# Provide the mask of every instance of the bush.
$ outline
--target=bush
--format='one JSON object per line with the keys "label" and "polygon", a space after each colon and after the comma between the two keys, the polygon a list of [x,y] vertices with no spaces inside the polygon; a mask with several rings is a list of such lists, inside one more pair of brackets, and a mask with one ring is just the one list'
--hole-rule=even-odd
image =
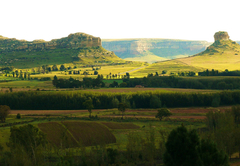
{"label": "bush", "polygon": [[21,119],[21,116],[19,112],[16,117],[17,119]]}

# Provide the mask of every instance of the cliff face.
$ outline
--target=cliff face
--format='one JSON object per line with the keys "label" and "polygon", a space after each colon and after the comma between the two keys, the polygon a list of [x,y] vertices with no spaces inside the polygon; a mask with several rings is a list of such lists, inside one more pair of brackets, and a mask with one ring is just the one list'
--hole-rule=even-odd
{"label": "cliff face", "polygon": [[100,65],[100,63],[114,63],[119,61],[124,62],[111,51],[106,50],[102,46],[100,37],[96,37],[83,33],[74,33],[76,34],[71,34],[66,37],[59,39],[54,39],[48,42],[41,40],[35,40],[31,42],[23,40],[18,40],[14,38],[7,38],[0,35],[0,66],[12,66],[18,68],[25,68],[36,67],[44,65],[62,64],[66,63],[83,64]]}
{"label": "cliff face", "polygon": [[73,49],[89,47],[96,47],[101,46],[101,40],[99,37],[95,37],[84,33],[74,33],[76,34],[71,34],[67,37],[59,39],[55,39],[48,42],[47,42],[43,40],[35,40],[31,42],[30,42],[23,40],[18,40],[14,38],[8,38],[0,36],[0,53],[3,52],[8,52],[24,50],[24,51],[41,50],[52,50],[58,48]]}
{"label": "cliff face", "polygon": [[167,58],[168,59],[172,59],[177,58],[181,56],[186,56],[193,55],[202,51],[206,49],[211,43],[204,41],[190,41],[182,40],[160,39],[144,39],[116,40],[111,40],[103,39],[102,42],[103,47],[108,50],[114,51],[116,55],[120,57],[121,58],[140,57],[150,55],[155,55],[159,57]]}
{"label": "cliff face", "polygon": [[215,41],[220,40],[229,40],[229,36],[227,32],[221,31],[217,32],[214,34],[214,37]]}

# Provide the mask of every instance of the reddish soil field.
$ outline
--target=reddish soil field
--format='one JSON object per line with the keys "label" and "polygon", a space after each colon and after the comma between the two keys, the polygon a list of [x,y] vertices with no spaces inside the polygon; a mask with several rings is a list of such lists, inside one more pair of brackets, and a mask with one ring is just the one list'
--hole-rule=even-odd
{"label": "reddish soil field", "polygon": [[130,92],[147,91],[154,91],[159,90],[164,92],[164,91],[181,92],[204,92],[202,93],[209,92],[214,92],[214,90],[204,90],[192,89],[188,89],[172,88],[105,88],[101,89],[92,89],[82,90],[84,91],[101,92],[117,92],[115,93],[120,92]]}
{"label": "reddish soil field", "polygon": [[[70,114],[75,113],[88,112],[88,110],[11,110],[10,114],[17,114],[19,113],[24,115],[31,114],[39,114],[37,115],[42,114]],[[98,109],[99,110],[92,110],[93,112],[98,111],[103,111],[103,108],[102,110]]]}
{"label": "reddish soil field", "polygon": [[[170,116],[170,118],[174,118],[185,119],[204,119],[207,117],[205,116]],[[129,117],[134,118],[132,117],[137,118],[155,118],[155,115],[134,115],[136,116],[130,115],[124,115],[124,117]],[[102,116],[98,116],[101,117],[119,117],[119,118],[123,116],[121,115],[104,115]]]}
{"label": "reddish soil field", "polygon": [[121,123],[107,122],[103,122],[101,123],[111,129],[137,129],[140,127],[136,125],[131,123]]}

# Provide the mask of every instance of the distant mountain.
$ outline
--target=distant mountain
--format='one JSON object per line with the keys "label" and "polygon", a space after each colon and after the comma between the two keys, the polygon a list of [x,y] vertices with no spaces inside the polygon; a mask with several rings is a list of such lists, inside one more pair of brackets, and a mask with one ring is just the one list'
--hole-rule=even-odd
{"label": "distant mountain", "polygon": [[149,62],[154,62],[164,60],[177,58],[190,56],[196,54],[205,50],[211,43],[206,41],[192,41],[186,40],[164,39],[153,39],[142,38],[138,39],[103,39],[102,42],[102,46],[106,49],[112,51],[114,51],[116,55],[123,59],[130,60],[145,60]]}
{"label": "distant mountain", "polygon": [[18,40],[14,38],[9,38],[0,36],[0,66],[13,66],[19,68],[24,68],[35,67],[43,65],[48,65],[69,63],[88,64],[111,63],[123,61],[112,52],[107,50],[102,47],[101,39],[84,33],[76,33],[60,39],[55,39],[48,42],[41,40],[35,40],[31,42],[23,40]]}

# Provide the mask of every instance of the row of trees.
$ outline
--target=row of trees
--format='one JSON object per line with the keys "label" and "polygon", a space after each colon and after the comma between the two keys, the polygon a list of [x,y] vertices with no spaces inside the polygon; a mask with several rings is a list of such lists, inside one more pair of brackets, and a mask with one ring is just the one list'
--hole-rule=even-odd
{"label": "row of trees", "polygon": [[136,78],[130,79],[124,79],[123,81],[127,83],[127,87],[134,87],[137,85],[141,85],[145,87],[157,87],[176,88],[181,88],[200,89],[240,89],[240,78],[215,78],[217,79],[211,78],[205,78],[207,79],[201,78],[184,78],[172,76],[155,76],[153,77]]}
{"label": "row of trees", "polygon": [[27,92],[0,93],[0,105],[8,105],[12,109],[33,109],[46,110],[51,109],[55,110],[60,109],[85,109],[83,102],[90,97],[92,100],[95,109],[101,109],[116,108],[119,103],[124,101],[128,106],[128,108],[160,108],[161,106],[170,108],[173,107],[213,106],[229,105],[240,104],[240,91],[227,91],[212,93],[184,93],[162,92],[158,91],[152,92],[148,91],[144,92],[113,93],[103,92],[100,93],[72,91],[69,92],[65,91],[57,91],[53,92],[45,91],[25,91]]}
{"label": "row of trees", "polygon": [[79,87],[87,88],[100,87],[104,87],[105,85],[105,83],[101,80],[103,80],[103,76],[98,75],[96,79],[86,77],[82,79],[84,80],[82,81],[75,79],[71,78],[67,79],[58,79],[57,76],[54,76],[54,78],[52,82],[55,87],[60,88],[81,88]]}
{"label": "row of trees", "polygon": [[228,69],[224,70],[226,71],[220,72],[217,70],[213,70],[215,69],[209,70],[208,69],[202,72],[198,72],[198,75],[201,76],[240,76],[240,71],[236,70],[237,71],[228,71]]}

